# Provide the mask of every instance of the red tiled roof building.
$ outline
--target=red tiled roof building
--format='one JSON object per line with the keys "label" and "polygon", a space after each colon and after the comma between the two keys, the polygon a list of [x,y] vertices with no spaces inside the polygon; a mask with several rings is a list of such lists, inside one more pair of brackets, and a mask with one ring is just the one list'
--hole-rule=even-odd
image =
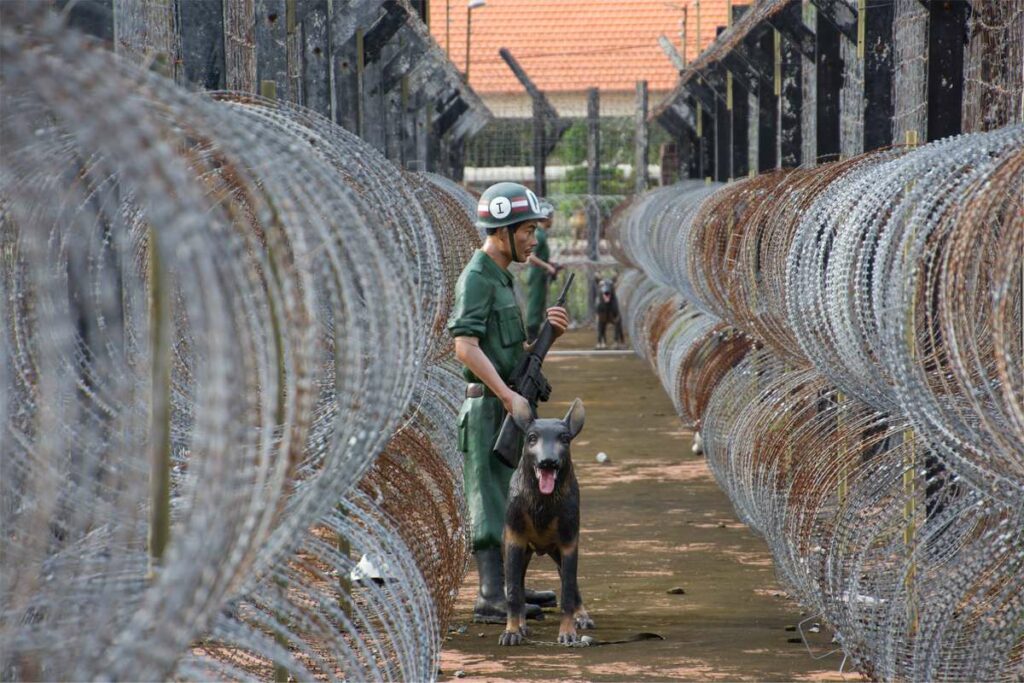
{"label": "red tiled roof building", "polygon": [[[716,37],[716,27],[725,25],[730,0],[486,0],[486,5],[473,10],[471,44],[470,84],[498,116],[529,116],[529,104],[524,91],[498,53],[500,47],[508,48],[541,90],[545,92],[562,115],[577,116],[585,114],[585,89],[600,87],[602,115],[632,113],[636,80],[647,79],[653,101],[673,87],[678,73],[657,42],[663,34],[680,50],[685,17],[686,57],[691,60]],[[467,0],[429,0],[429,27],[438,44],[448,49],[452,61],[464,71],[466,62]]]}

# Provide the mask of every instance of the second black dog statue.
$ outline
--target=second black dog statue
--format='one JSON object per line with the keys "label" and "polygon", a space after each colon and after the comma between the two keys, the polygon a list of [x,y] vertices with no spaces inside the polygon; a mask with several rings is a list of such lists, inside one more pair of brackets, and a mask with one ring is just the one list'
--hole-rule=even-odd
{"label": "second black dog statue", "polygon": [[597,285],[598,295],[596,303],[597,325],[597,341],[596,348],[603,349],[607,347],[606,330],[609,323],[613,327],[615,347],[619,349],[624,348],[624,335],[621,315],[615,290],[615,282],[611,279],[606,278],[598,280]]}
{"label": "second black dog statue", "polygon": [[509,498],[503,535],[506,590],[508,608],[506,629],[499,639],[500,645],[519,645],[528,634],[525,619],[524,585],[527,568],[534,553],[550,555],[558,567],[561,580],[561,619],[558,642],[570,646],[577,642],[577,629],[595,628],[585,609],[577,583],[578,547],[580,521],[578,483],[574,473],[570,449],[571,442],[580,432],[584,423],[583,403],[577,397],[564,419],[535,419],[529,410],[514,414],[513,418],[524,436],[523,453],[510,484]]}

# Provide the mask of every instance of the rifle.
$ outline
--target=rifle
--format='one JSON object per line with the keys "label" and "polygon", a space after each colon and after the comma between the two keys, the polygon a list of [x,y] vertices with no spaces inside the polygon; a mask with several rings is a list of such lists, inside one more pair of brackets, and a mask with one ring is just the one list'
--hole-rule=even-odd
{"label": "rifle", "polygon": [[[532,347],[520,360],[511,376],[510,387],[525,398],[530,404],[535,416],[538,401],[546,401],[550,394],[551,387],[541,373],[542,363],[555,338],[554,330],[549,321],[545,320]],[[498,458],[505,464],[511,467],[516,467],[521,454],[519,447],[519,430],[509,413],[505,417],[493,449]],[[568,291],[574,281],[575,273],[570,273],[555,305],[564,307]]]}

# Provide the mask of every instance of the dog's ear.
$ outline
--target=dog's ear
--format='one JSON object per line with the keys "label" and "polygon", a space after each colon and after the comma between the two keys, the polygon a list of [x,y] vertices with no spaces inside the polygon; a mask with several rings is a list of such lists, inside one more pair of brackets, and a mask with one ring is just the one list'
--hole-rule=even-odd
{"label": "dog's ear", "polygon": [[570,439],[574,439],[581,431],[584,425],[585,413],[582,401],[577,397],[572,404],[563,421],[566,425],[569,431]]}
{"label": "dog's ear", "polygon": [[512,419],[521,432],[525,433],[533,422],[534,417],[529,405],[525,400],[517,400],[513,402]]}

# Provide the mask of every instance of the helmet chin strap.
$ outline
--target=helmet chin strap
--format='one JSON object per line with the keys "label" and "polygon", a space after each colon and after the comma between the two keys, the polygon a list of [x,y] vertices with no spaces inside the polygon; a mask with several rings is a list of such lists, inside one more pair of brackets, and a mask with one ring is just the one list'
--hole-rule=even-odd
{"label": "helmet chin strap", "polygon": [[510,249],[512,262],[518,263],[518,258],[514,238],[514,234],[516,227],[515,225],[511,225],[507,227],[507,234],[509,242]]}

